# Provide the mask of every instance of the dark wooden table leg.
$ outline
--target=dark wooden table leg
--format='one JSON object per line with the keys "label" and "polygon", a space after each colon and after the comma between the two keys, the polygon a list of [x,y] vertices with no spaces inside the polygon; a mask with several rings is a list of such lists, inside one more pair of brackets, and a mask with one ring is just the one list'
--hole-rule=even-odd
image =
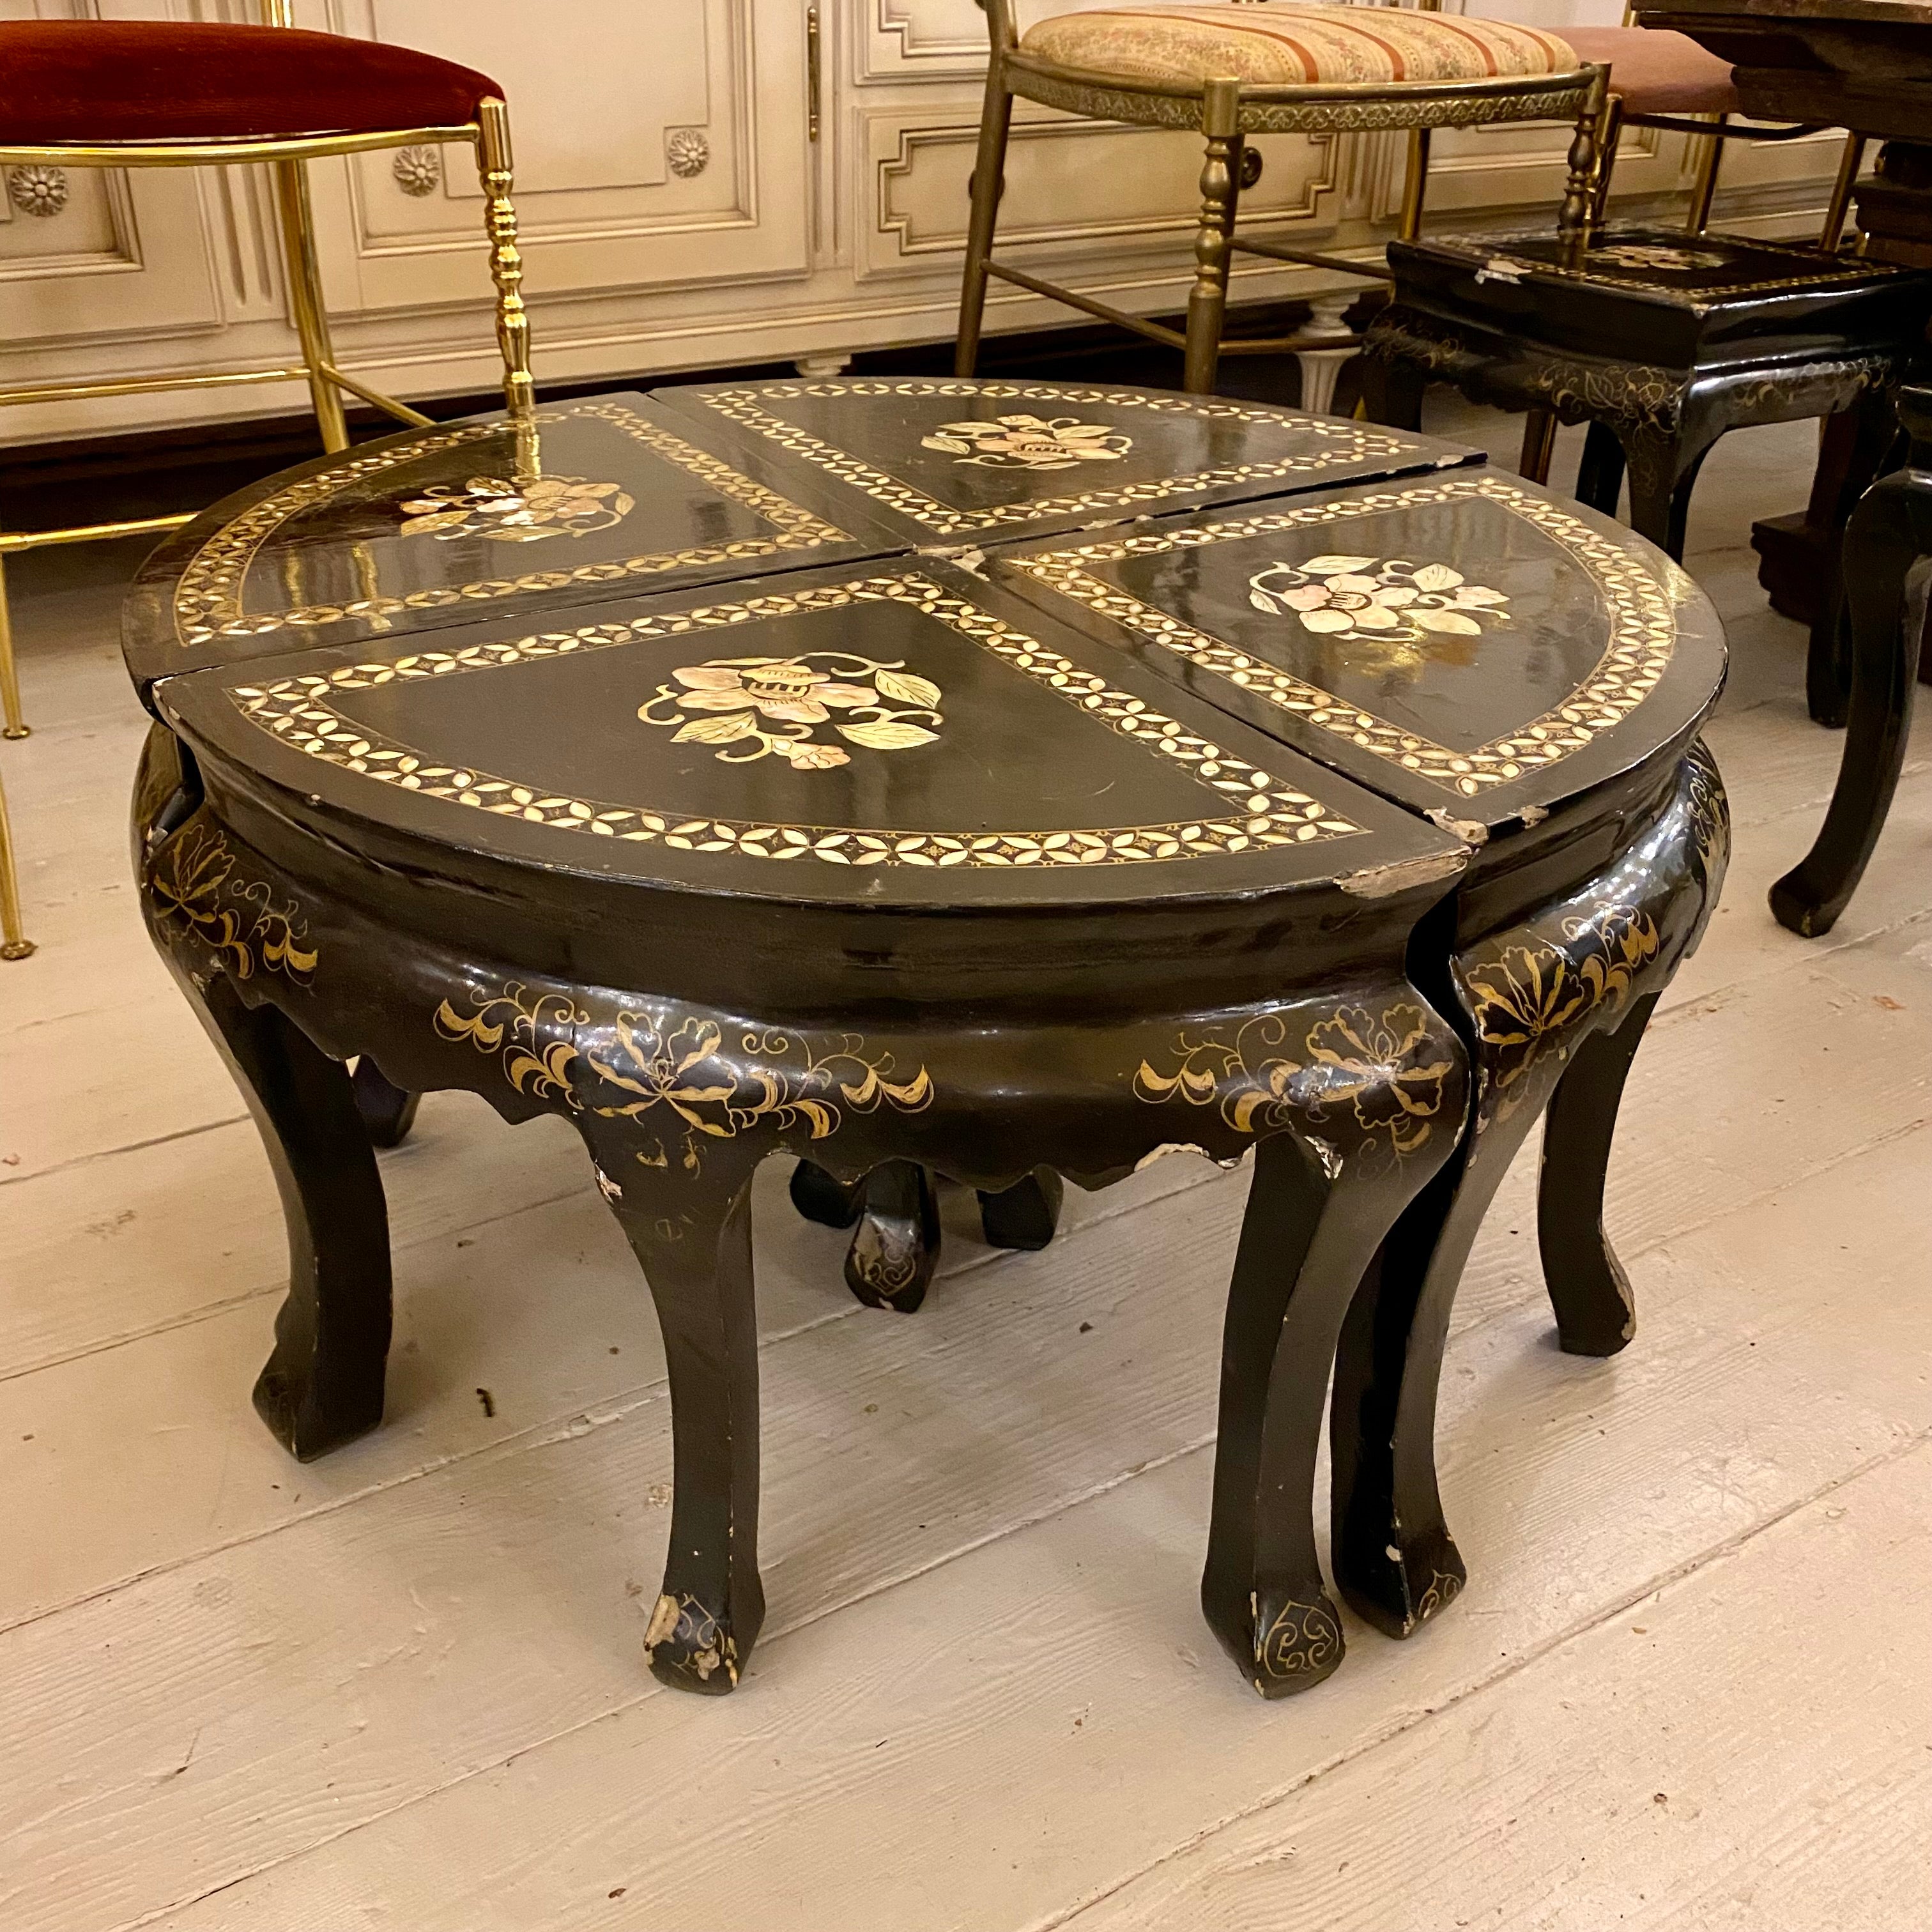
{"label": "dark wooden table leg", "polygon": [[1264,1697],[1282,1696],[1319,1683],[1340,1665],[1345,1648],[1339,1616],[1324,1586],[1314,1541],[1312,1489],[1323,1413],[1338,1333],[1356,1287],[1390,1228],[1448,1153],[1451,1137],[1442,1135],[1427,1152],[1368,1176],[1352,1160],[1332,1176],[1287,1134],[1260,1143],[1229,1295],[1226,1323],[1210,1535],[1201,1593],[1204,1615],[1219,1639]]}
{"label": "dark wooden table leg", "polygon": [[844,1263],[844,1279],[852,1294],[866,1306],[910,1313],[922,1305],[937,1265],[942,1238],[935,1180],[916,1162],[888,1162],[857,1183],[847,1185],[812,1162],[801,1160],[794,1168],[789,1187],[793,1204],[805,1217],[836,1228],[860,1223]]}
{"label": "dark wooden table leg", "polygon": [[1364,412],[1369,421],[1387,427],[1420,433],[1427,379],[1424,370],[1411,362],[1372,353],[1361,358],[1361,384]]}
{"label": "dark wooden table leg", "polygon": [[421,1096],[393,1085],[382,1074],[373,1059],[365,1054],[358,1058],[352,1077],[354,1100],[374,1147],[387,1150],[401,1144],[413,1126]]}
{"label": "dark wooden table leg", "polygon": [[355,1106],[349,1074],[272,1006],[246,1006],[226,977],[218,974],[199,983],[163,946],[164,956],[227,1064],[256,1122],[280,1195],[290,1243],[290,1292],[275,1319],[275,1346],[254,1388],[254,1406],[276,1436],[299,1460],[311,1460],[374,1428],[382,1421],[385,1369],[392,1329],[391,1264],[385,1196],[368,1136]]}
{"label": "dark wooden table leg", "polygon": [[1601,421],[1592,421],[1588,427],[1584,449],[1580,461],[1575,493],[1577,500],[1610,518],[1617,516],[1626,468],[1624,450],[1612,428]]}
{"label": "dark wooden table leg", "polygon": [[1049,1168],[1041,1168],[1009,1188],[994,1194],[980,1190],[977,1194],[984,1237],[989,1246],[1022,1251],[1036,1251],[1048,1246],[1054,1235],[1064,1198],[1064,1184],[1059,1175]]}
{"label": "dark wooden table leg", "polygon": [[759,1471],[758,1364],[749,1190],[756,1156],[740,1148],[705,1148],[701,1173],[650,1168],[634,1159],[622,1136],[588,1121],[583,1125],[606,1196],[644,1270],[659,1321],[668,1366],[674,1449],[674,1489],[669,1552],[662,1586],[644,1640],[652,1673],[673,1688],[721,1696],[736,1686],[765,1616],[757,1557]]}
{"label": "dark wooden table leg", "polygon": [[1770,907],[1782,926],[1807,938],[1829,932],[1855,891],[1882,830],[1904,757],[1932,584],[1932,390],[1912,388],[1900,392],[1900,410],[1914,441],[1909,464],[1868,490],[1847,526],[1844,549],[1844,576],[1852,649],[1851,693],[1842,764],[1823,826],[1808,856],[1771,888]]}
{"label": "dark wooden table leg", "polygon": [[1687,534],[1688,505],[1701,464],[1718,438],[1714,432],[1699,435],[1688,428],[1676,436],[1646,428],[1630,432],[1623,440],[1628,470],[1631,527],[1681,563]]}
{"label": "dark wooden table leg", "polygon": [[1636,998],[1621,1024],[1592,1034],[1576,1048],[1551,1099],[1545,1118],[1539,1174],[1538,1238],[1546,1282],[1556,1314],[1560,1345],[1568,1352],[1599,1357],[1615,1354],[1634,1335],[1635,1298],[1604,1230],[1602,1207],[1608,1162],[1623,1088],[1659,994]]}

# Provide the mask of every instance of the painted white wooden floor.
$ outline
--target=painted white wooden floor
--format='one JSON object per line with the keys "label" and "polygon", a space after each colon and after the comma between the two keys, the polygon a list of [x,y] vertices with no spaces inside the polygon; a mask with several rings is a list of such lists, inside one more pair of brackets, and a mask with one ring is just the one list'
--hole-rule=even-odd
{"label": "painted white wooden floor", "polygon": [[[1636,1344],[1607,1364],[1558,1352],[1535,1267],[1529,1153],[1499,1198],[1462,1293],[1441,1421],[1446,1502],[1473,1579],[1454,1612],[1406,1646],[1351,1624],[1342,1672],[1303,1699],[1264,1706],[1214,1648],[1194,1600],[1206,1519],[1220,1307],[1246,1180],[1178,1159],[1071,1210],[1048,1253],[992,1255],[954,1215],[944,1275],[915,1318],[861,1310],[839,1282],[841,1238],[797,1221],[768,1167],[758,1202],[770,1622],[740,1692],[720,1702],[659,1690],[640,1650],[668,1525],[669,1415],[650,1304],[567,1128],[505,1129],[477,1100],[432,1096],[411,1144],[383,1159],[396,1240],[399,1321],[383,1430],[308,1468],[286,1460],[249,1406],[286,1264],[271,1178],[240,1102],[141,933],[124,854],[124,802],[142,722],[118,670],[111,586],[44,592],[21,610],[33,739],[2,748],[38,956],[0,969],[0,1916],[5,1932],[530,1932],[532,1928],[855,1932],[1208,1928],[1922,1932],[1932,1905],[1932,736],[1922,728],[1876,862],[1836,933],[1808,945],[1773,925],[1764,890],[1809,844],[1837,766],[1839,741],[1804,718],[1800,635],[1763,608],[1747,526],[1802,501],[1814,444],[1802,425],[1732,437],[1706,469],[1690,564],[1732,623],[1732,686],[1711,735],[1736,809],[1736,860],[1710,938],[1669,994],[1631,1081],[1610,1192],[1613,1232],[1640,1297]],[[1515,426],[1485,416],[1473,433],[1511,451]]]}

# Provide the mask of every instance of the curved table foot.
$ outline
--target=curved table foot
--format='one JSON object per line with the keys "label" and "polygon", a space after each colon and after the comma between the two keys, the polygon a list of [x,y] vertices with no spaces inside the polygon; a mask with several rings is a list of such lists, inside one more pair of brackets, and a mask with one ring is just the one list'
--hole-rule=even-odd
{"label": "curved table foot", "polygon": [[1439,1137],[1426,1153],[1366,1174],[1352,1161],[1332,1174],[1288,1135],[1277,1135],[1260,1142],[1229,1294],[1224,1336],[1219,1429],[1208,1553],[1201,1586],[1203,1612],[1217,1637],[1263,1697],[1278,1698],[1316,1685],[1338,1668],[1346,1650],[1339,1616],[1324,1587],[1315,1546],[1312,1491],[1322,1422],[1339,1333],[1355,1287],[1390,1228],[1450,1151],[1448,1137]]}
{"label": "curved table foot", "polygon": [[1908,388],[1900,393],[1900,410],[1914,438],[1911,464],[1875,484],[1861,500],[1845,529],[1840,567],[1850,641],[1851,688],[1842,764],[1824,824],[1807,856],[1770,890],[1770,907],[1780,924],[1805,938],[1820,936],[1831,929],[1855,891],[1880,836],[1894,793],[1907,742],[1932,580],[1932,493],[1918,477],[1931,460],[1932,394]]}
{"label": "curved table foot", "polygon": [[583,1125],[604,1192],[644,1272],[664,1338],[672,1406],[675,1479],[670,1545],[661,1592],[644,1640],[652,1673],[671,1688],[719,1696],[735,1688],[764,1619],[765,1606],[757,1561],[759,1466],[758,1343],[753,1277],[749,1187],[756,1156],[706,1148],[704,1169],[695,1175],[644,1166],[622,1135],[586,1121]]}
{"label": "curved table foot", "polygon": [[275,1319],[275,1346],[254,1388],[254,1405],[277,1438],[301,1461],[313,1460],[378,1426],[382,1418],[385,1367],[392,1328],[391,1266],[385,1196],[368,1134],[354,1106],[349,1074],[272,1005],[248,1008],[224,975],[199,982],[164,950],[164,956],[227,1064],[254,1115],[277,1181],[287,1226],[290,1262],[290,1292]]}
{"label": "curved table foot", "polygon": [[1560,1345],[1566,1352],[1599,1357],[1616,1354],[1634,1334],[1635,1302],[1628,1279],[1607,1238],[1603,1221],[1604,1193],[1609,1157],[1624,1083],[1659,996],[1652,993],[1635,1000],[1617,1028],[1592,1034],[1578,1046],[1549,1104],[1544,1129],[1538,1204],[1539,1248],[1546,1286],[1556,1313]]}
{"label": "curved table foot", "polygon": [[932,1177],[916,1162],[894,1161],[884,1163],[856,1184],[847,1185],[810,1161],[801,1160],[794,1168],[789,1188],[794,1205],[805,1217],[836,1228],[860,1223],[844,1262],[844,1280],[854,1297],[866,1306],[910,1313],[922,1305],[937,1265],[942,1240],[936,1186]]}
{"label": "curved table foot", "polygon": [[391,1149],[403,1142],[412,1127],[422,1096],[397,1087],[386,1079],[372,1058],[366,1054],[359,1057],[351,1078],[354,1100],[373,1145],[380,1149]]}

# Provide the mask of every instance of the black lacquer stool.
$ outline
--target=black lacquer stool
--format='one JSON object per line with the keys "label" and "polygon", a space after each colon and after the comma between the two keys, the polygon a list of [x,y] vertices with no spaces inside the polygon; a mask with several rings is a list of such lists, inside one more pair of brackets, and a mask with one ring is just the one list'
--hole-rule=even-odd
{"label": "black lacquer stool", "polygon": [[[979,1190],[990,1236],[1021,1247],[1049,1238],[1060,1176],[1097,1186],[1180,1148],[1255,1168],[1228,1304],[1204,1607],[1217,1635],[1264,1695],[1317,1682],[1341,1660],[1342,1628],[1315,1555],[1311,1483],[1332,1364],[1338,1585],[1375,1622],[1404,1633],[1450,1600],[1464,1574],[1437,1503],[1430,1437],[1449,1299],[1498,1174],[1546,1108],[1544,1254],[1565,1346],[1608,1353],[1629,1336],[1630,1297],[1600,1228],[1601,1185],[1622,1082],[1654,998],[1709,916],[1726,844],[1721,790],[1694,736],[1722,679],[1715,621],[1687,578],[1639,538],[1437,445],[1188,398],[974,383],[792,385],[634,399],[543,422],[542,452],[490,423],[466,442],[399,438],[238,499],[176,541],[130,609],[129,664],[155,714],[134,814],[142,897],[154,938],[250,1098],[280,1180],[295,1267],[256,1406],[297,1456],[319,1455],[380,1421],[390,1280],[377,1144],[397,1138],[420,1091],[467,1088],[513,1120],[548,1111],[571,1120],[646,1273],[665,1336],[677,1468],[670,1557],[646,1642],[658,1676],[706,1692],[736,1682],[764,1614],[757,1563],[757,1357],[748,1188],[759,1160],[783,1152],[806,1212],[860,1221],[848,1278],[883,1306],[908,1306],[931,1263],[931,1174]],[[554,568],[478,575],[520,515]],[[790,568],[757,531],[725,537],[739,508],[800,542]]]}
{"label": "black lacquer stool", "polygon": [[[1532,414],[1522,470],[1538,478],[1547,472],[1544,427],[1553,419],[1592,424],[1576,487],[1579,500],[1613,515],[1628,466],[1633,527],[1681,558],[1690,497],[1700,464],[1720,436],[1738,427],[1858,411],[1862,473],[1875,475],[1891,434],[1888,392],[1932,314],[1932,274],[1886,263],[1712,232],[1619,226],[1595,232],[1580,262],[1549,235],[1444,237],[1390,246],[1394,298],[1369,329],[1364,374],[1370,415],[1388,424],[1416,424],[1426,384],[1446,382],[1473,400]],[[1837,668],[1826,660],[1813,667],[1814,709],[1824,713],[1836,702]],[[1828,660],[1829,633],[1821,632],[1820,658]]]}

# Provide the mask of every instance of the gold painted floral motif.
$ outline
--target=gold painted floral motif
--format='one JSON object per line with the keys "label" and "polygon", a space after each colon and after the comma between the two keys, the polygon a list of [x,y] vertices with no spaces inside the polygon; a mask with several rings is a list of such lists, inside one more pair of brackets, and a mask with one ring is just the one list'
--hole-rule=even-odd
{"label": "gold painted floral motif", "polygon": [[1306,631],[1368,647],[1364,655],[1381,668],[1414,672],[1434,658],[1460,664],[1470,662],[1472,648],[1458,640],[1480,635],[1484,617],[1507,623],[1510,614],[1496,608],[1510,601],[1504,593],[1466,580],[1462,573],[1446,565],[1339,554],[1318,556],[1298,566],[1277,562],[1249,578],[1250,604],[1269,616],[1294,616]]}
{"label": "gold painted floral motif", "polygon": [[279,973],[296,985],[307,986],[318,962],[319,951],[307,945],[307,927],[294,901],[278,906],[267,884],[234,879],[236,857],[224,836],[200,824],[190,824],[162,848],[150,878],[152,896],[164,912],[176,915],[215,953],[225,970],[239,980],[253,977],[257,972]]}
{"label": "gold painted floral motif", "polygon": [[1103,424],[1085,423],[1072,416],[1046,418],[1022,412],[992,418],[945,424],[922,440],[921,447],[954,455],[958,464],[1046,472],[1072,469],[1083,462],[1119,460],[1132,447],[1131,438]]}
{"label": "gold painted floral motif", "polygon": [[1592,249],[1587,258],[1589,265],[1636,270],[1652,269],[1681,273],[1726,267],[1727,257],[1714,252],[1658,244],[1624,242],[1609,244]]}
{"label": "gold painted floral motif", "polygon": [[1269,1676],[1282,1679],[1322,1670],[1339,1657],[1343,1642],[1334,1614],[1324,1604],[1290,1601],[1283,1604],[1264,1631],[1257,1628],[1255,1640],[1256,1664]]}
{"label": "gold painted floral motif", "polygon": [[591,1015],[566,994],[543,993],[530,995],[523,985],[512,983],[500,994],[482,1001],[473,1014],[461,1015],[448,999],[441,1003],[433,1021],[436,1031],[446,1040],[468,1040],[480,1054],[500,1055],[505,1077],[518,1092],[537,1100],[560,1099],[574,1112],[584,1105],[574,1084],[572,1068],[579,1055],[570,1034],[591,1022]]}
{"label": "gold painted floral motif", "polygon": [[399,506],[407,514],[400,529],[403,535],[429,535],[443,542],[475,535],[493,542],[527,543],[563,535],[580,537],[614,527],[634,507],[634,500],[617,484],[569,477],[519,477],[513,480],[476,476],[463,485],[436,484]]}
{"label": "gold painted floral motif", "polygon": [[[885,664],[852,654],[826,652],[786,658],[754,657],[714,660],[677,669],[637,714],[644,722],[676,728],[672,740],[716,746],[719,761],[742,764],[776,754],[802,770],[835,767],[850,762],[842,747],[814,739],[812,728],[842,712],[834,728],[848,742],[876,752],[905,749],[934,742],[943,718],[937,708],[942,694],[936,683],[905,670],[903,659]],[[758,723],[760,717],[787,728],[769,730]],[[826,662],[832,668],[815,669],[814,661]]]}
{"label": "gold painted floral motif", "polygon": [[1348,1107],[1369,1150],[1385,1136],[1389,1150],[1398,1156],[1412,1154],[1429,1141],[1456,1066],[1423,1008],[1404,1003],[1376,1015],[1364,1006],[1346,1006],[1301,1033],[1298,1054],[1281,1051],[1296,1036],[1292,1016],[1274,1013],[1252,1016],[1228,1036],[1218,1029],[1196,1037],[1182,1032],[1172,1049],[1179,1064],[1165,1075],[1143,1060],[1132,1082],[1136,1097],[1155,1105],[1176,1097],[1192,1106],[1215,1106],[1224,1121],[1238,1133],[1270,1132],[1324,1119],[1329,1108]]}
{"label": "gold painted floral motif", "polygon": [[[596,1107],[601,1118],[638,1119],[662,1106],[684,1126],[682,1166],[692,1172],[700,1168],[703,1138],[730,1138],[755,1128],[770,1126],[782,1134],[802,1127],[812,1141],[828,1138],[843,1124],[843,1108],[869,1114],[884,1105],[906,1114],[922,1112],[932,1101],[932,1082],[922,1065],[909,1080],[895,1082],[892,1056],[868,1057],[862,1036],[842,1036],[836,1046],[820,1047],[804,1036],[775,1028],[736,1028],[735,1048],[726,1046],[725,1027],[704,1016],[622,1012],[616,1016],[614,1033],[622,1053],[607,1060],[590,1055],[590,1064],[604,1082],[637,1096],[628,1103]],[[646,1166],[667,1166],[669,1160],[661,1142],[638,1156]]]}
{"label": "gold painted floral motif", "polygon": [[1464,1586],[1463,1580],[1452,1574],[1436,1570],[1432,1574],[1432,1580],[1416,1604],[1416,1620],[1422,1622],[1447,1607],[1460,1594]]}
{"label": "gold painted floral motif", "polygon": [[1563,923],[1563,946],[1532,936],[1534,944],[1510,943],[1463,973],[1466,988],[1483,1049],[1481,1072],[1485,1102],[1478,1126],[1484,1124],[1491,1096],[1496,1096],[1498,1118],[1511,1113],[1525,1096],[1524,1077],[1552,1046],[1561,1057],[1578,1025],[1600,1009],[1614,1009],[1624,1000],[1639,971],[1658,956],[1661,940],[1654,921],[1647,912],[1614,905]]}
{"label": "gold painted floral motif", "polygon": [[737,1658],[734,1640],[719,1627],[716,1617],[688,1592],[676,1596],[662,1593],[656,1602],[644,1641],[647,1658],[666,1642],[675,1642],[680,1667],[692,1671],[700,1680],[708,1680],[713,1672],[722,1668],[734,1686],[738,1680]]}

